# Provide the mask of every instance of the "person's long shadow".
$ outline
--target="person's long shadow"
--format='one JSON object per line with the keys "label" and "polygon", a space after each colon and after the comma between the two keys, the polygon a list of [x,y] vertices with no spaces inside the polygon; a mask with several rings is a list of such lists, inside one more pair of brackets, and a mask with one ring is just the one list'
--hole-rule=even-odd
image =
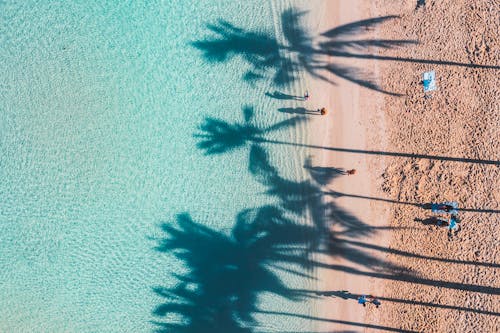
{"label": "person's long shadow", "polygon": [[274,93],[266,92],[265,95],[267,96],[275,99],[284,100],[296,100],[305,101],[304,96],[300,96],[287,94],[277,91],[272,92]]}
{"label": "person's long shadow", "polygon": [[[490,311],[482,309],[478,309],[444,304],[428,302],[424,302],[415,300],[410,300],[383,296],[377,295],[377,299],[388,302],[392,302],[402,304],[414,305],[427,307],[431,307],[437,309],[446,309],[462,311],[486,315],[496,316],[500,316],[500,313],[494,311]],[[302,290],[299,292],[308,293],[311,295],[315,295],[325,297],[341,298],[345,300],[357,300],[362,294],[353,294],[346,290],[330,291]]]}
{"label": "person's long shadow", "polygon": [[[407,205],[418,207],[425,209],[430,209],[430,205],[433,203],[419,203],[402,201],[383,198],[367,196],[345,193],[331,190],[329,191],[325,191],[323,194],[338,198],[339,197],[346,197],[378,201],[396,204]],[[455,209],[458,211],[477,213],[481,213],[496,214],[500,213],[500,210],[491,209],[487,208],[474,208],[460,207]],[[432,224],[431,222],[427,224]]]}
{"label": "person's long shadow", "polygon": [[[330,184],[333,180],[343,175],[347,174],[346,170],[342,168],[328,167],[313,166],[311,157],[309,156],[306,160],[303,167],[307,170],[314,181],[323,186]],[[330,192],[322,192],[327,196]]]}
{"label": "person's long shadow", "polygon": [[307,109],[303,107],[287,107],[285,108],[278,108],[278,111],[284,113],[294,114],[307,115],[315,115],[320,116],[321,114],[319,110],[315,110]]}
{"label": "person's long shadow", "polygon": [[382,61],[404,62],[499,70],[500,66],[494,65],[463,63],[453,61],[382,56],[366,52],[376,49],[387,49],[415,45],[419,42],[412,40],[387,40],[363,38],[363,34],[378,25],[398,18],[398,16],[385,16],[358,21],[336,27],[322,33],[316,37],[311,36],[301,23],[301,17],[306,13],[293,7],[282,12],[281,17],[281,28],[285,42],[281,44],[272,33],[248,31],[221,19],[217,24],[208,24],[208,29],[212,32],[212,36],[192,43],[194,47],[202,51],[205,59],[210,62],[222,62],[227,61],[236,56],[240,56],[252,67],[244,76],[245,80],[252,81],[271,76],[275,84],[279,86],[286,86],[297,79],[297,73],[301,70],[306,71],[313,76],[330,83],[336,83],[329,78],[330,74],[369,89],[391,95],[399,96],[400,94],[384,90],[361,68],[345,66],[336,61],[330,61],[327,57],[367,59]]}

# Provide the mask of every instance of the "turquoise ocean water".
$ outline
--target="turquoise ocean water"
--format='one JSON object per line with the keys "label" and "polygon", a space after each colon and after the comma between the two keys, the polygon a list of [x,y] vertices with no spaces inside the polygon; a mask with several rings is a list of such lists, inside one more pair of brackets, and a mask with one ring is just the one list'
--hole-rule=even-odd
{"label": "turquoise ocean water", "polygon": [[[233,41],[236,45],[218,44],[213,53],[224,47],[240,50],[216,61],[207,54],[207,44],[199,43],[230,33],[237,36],[242,30],[282,40],[281,14],[292,6],[306,6],[307,1],[220,0],[170,0],[158,1],[0,1],[0,237],[0,332],[155,332],[262,332],[311,331],[311,323],[303,318],[276,316],[262,312],[282,311],[309,314],[308,299],[289,296],[279,285],[305,289],[310,280],[287,269],[277,269],[255,263],[258,259],[241,249],[246,226],[235,229],[237,222],[266,210],[294,214],[279,206],[280,193],[270,191],[268,182],[279,179],[285,187],[303,179],[305,149],[276,144],[248,144],[219,152],[207,151],[206,133],[222,124],[233,124],[233,135],[256,131],[267,140],[304,142],[306,122],[285,123],[295,115],[276,111],[285,104],[297,103],[266,97],[265,92],[301,93],[304,83],[300,73],[295,81],[278,86],[266,66],[257,69],[251,63],[265,63],[260,52],[244,57],[246,41]],[[243,280],[253,273],[267,281],[261,286]],[[305,214],[293,215],[298,224],[306,220]],[[259,166],[259,159],[268,159],[271,166]],[[222,327],[209,327],[214,316]],[[263,41],[264,54],[273,46]],[[239,141],[229,136],[227,140],[237,146]],[[244,269],[233,262],[243,260]],[[227,274],[214,272],[219,269],[227,270]]]}

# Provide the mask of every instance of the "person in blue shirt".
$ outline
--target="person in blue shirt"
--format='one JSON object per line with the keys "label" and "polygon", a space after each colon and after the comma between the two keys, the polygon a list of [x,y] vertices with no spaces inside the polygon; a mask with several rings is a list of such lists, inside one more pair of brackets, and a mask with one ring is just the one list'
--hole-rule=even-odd
{"label": "person in blue shirt", "polygon": [[373,298],[371,302],[377,307],[375,308],[380,308],[378,307],[382,304],[381,303],[378,298],[374,297]]}
{"label": "person in blue shirt", "polygon": [[459,222],[458,217],[456,214],[452,214],[450,217],[450,221],[448,227],[448,238],[450,239],[459,231],[459,227],[458,222]]}
{"label": "person in blue shirt", "polygon": [[360,304],[364,306],[365,308],[366,306],[366,301],[367,303],[366,295],[361,295],[358,299],[358,304]]}

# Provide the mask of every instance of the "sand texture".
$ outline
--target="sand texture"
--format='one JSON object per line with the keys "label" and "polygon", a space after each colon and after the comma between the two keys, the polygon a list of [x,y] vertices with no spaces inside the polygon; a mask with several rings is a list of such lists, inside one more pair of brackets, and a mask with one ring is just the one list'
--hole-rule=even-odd
{"label": "sand texture", "polygon": [[[499,266],[500,206],[500,115],[498,102],[500,93],[500,59],[499,40],[500,2],[496,0],[476,0],[430,1],[416,9],[416,1],[382,1],[376,1],[372,9],[377,16],[400,15],[391,24],[380,26],[378,32],[380,39],[414,40],[418,43],[378,51],[381,87],[402,96],[386,96],[383,110],[386,123],[387,151],[406,153],[403,157],[386,156],[386,167],[379,179],[380,189],[391,210],[390,225],[393,229],[389,248],[383,249],[390,263],[401,268],[386,277],[380,294],[383,304],[378,313],[379,325],[417,332],[498,332],[500,328],[500,271]],[[451,200],[459,202],[462,229],[453,240],[448,240],[445,230],[428,224],[431,211],[422,209],[419,204]],[[438,90],[432,93],[432,98],[424,98],[421,74],[428,70],[436,70]],[[417,154],[413,158],[407,154]]]}
{"label": "sand texture", "polygon": [[[316,282],[309,287],[319,296],[312,303],[310,319],[316,323],[311,332],[497,332],[500,326],[499,227],[500,201],[500,114],[498,106],[500,63],[498,36],[500,17],[500,1],[423,1],[355,0],[343,1],[317,0],[310,14],[310,28],[315,40],[316,54],[309,59],[313,63],[319,57],[328,64],[319,76],[308,77],[307,87],[313,96],[303,104],[308,110],[326,107],[329,111],[326,116],[313,115],[308,123],[310,158],[307,169],[322,188],[322,220],[329,226],[322,250],[314,255]],[[433,226],[432,213],[423,205],[443,201],[457,201],[459,206],[460,232],[449,241],[446,228]],[[438,89],[425,98],[422,83],[422,73],[430,70],[436,71]],[[378,296],[382,307],[358,305],[357,298],[362,294]],[[349,176],[336,171],[356,168],[356,174]]]}

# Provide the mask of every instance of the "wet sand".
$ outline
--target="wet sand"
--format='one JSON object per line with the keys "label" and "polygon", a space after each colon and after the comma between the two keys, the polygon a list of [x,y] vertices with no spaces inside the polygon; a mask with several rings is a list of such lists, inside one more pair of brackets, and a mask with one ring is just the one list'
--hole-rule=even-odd
{"label": "wet sand", "polygon": [[[383,169],[385,158],[350,152],[325,149],[320,152],[315,152],[314,160],[317,167],[341,169],[356,169],[356,175],[340,175],[324,187],[325,194],[324,200],[331,203],[331,211],[326,212],[331,232],[327,254],[316,258],[328,264],[331,268],[319,269],[316,273],[320,280],[315,287],[322,294],[316,307],[317,316],[323,319],[318,325],[317,331],[343,330],[360,332],[366,328],[380,329],[376,315],[367,321],[365,317],[374,312],[374,307],[363,307],[357,303],[357,297],[362,294],[377,294],[381,287],[369,274],[385,268],[381,266],[384,255],[363,246],[368,244],[386,245],[389,241],[390,232],[384,229],[389,222],[385,217],[388,212],[387,208],[355,196],[368,197],[376,196],[378,192],[377,180]],[[325,106],[329,111],[328,115],[312,119],[310,126],[311,137],[310,144],[334,149],[349,150],[384,149],[385,140],[383,136],[384,118],[380,110],[384,99],[378,94],[330,73],[327,78],[335,83],[331,84],[316,79],[311,83],[313,97],[308,102],[313,108]],[[365,1],[324,1],[317,17],[321,17],[318,30],[322,32],[336,27],[370,18],[370,13]],[[377,72],[376,63],[357,59],[330,57],[328,62],[346,68],[354,68],[373,73]],[[360,33],[348,34],[339,37],[354,39],[373,38],[375,32],[364,31]]]}

